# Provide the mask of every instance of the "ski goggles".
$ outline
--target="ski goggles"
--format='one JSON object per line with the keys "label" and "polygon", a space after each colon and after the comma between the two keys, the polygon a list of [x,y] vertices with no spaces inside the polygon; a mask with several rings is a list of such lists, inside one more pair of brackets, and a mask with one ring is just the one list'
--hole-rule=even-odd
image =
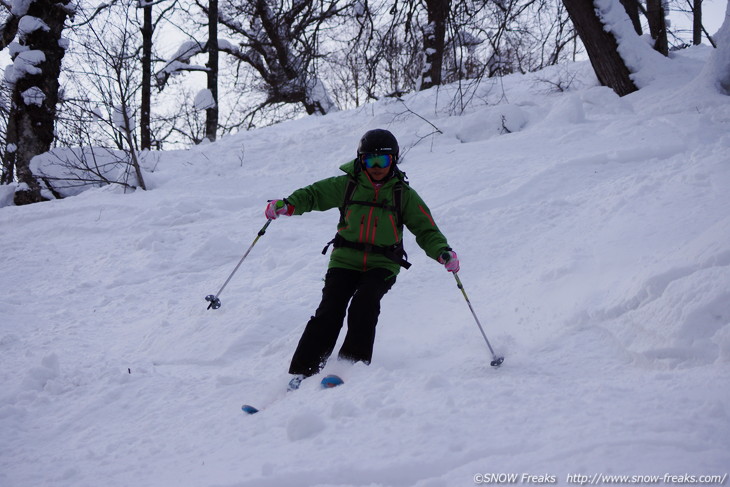
{"label": "ski goggles", "polygon": [[394,160],[394,156],[390,154],[377,155],[375,154],[361,154],[361,160],[364,166],[369,169],[372,168],[388,168],[392,164]]}

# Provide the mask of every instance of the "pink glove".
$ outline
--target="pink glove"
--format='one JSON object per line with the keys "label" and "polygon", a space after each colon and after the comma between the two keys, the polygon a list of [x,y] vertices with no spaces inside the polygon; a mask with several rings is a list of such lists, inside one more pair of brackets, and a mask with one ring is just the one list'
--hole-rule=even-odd
{"label": "pink glove", "polygon": [[451,250],[447,250],[449,251],[444,251],[438,259],[439,263],[443,264],[448,272],[458,272],[460,269],[459,260],[457,254]]}
{"label": "pink glove", "polygon": [[294,213],[294,208],[292,205],[288,205],[284,200],[271,200],[267,205],[265,209],[265,215],[267,219],[273,220],[277,218],[282,215],[290,216]]}

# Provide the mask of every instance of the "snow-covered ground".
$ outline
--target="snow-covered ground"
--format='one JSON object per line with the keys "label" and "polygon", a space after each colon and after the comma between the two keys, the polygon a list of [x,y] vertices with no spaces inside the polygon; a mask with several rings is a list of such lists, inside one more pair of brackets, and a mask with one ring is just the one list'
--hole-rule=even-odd
{"label": "snow-covered ground", "polygon": [[[229,137],[214,144],[148,158],[150,191],[124,194],[113,188],[97,189],[60,201],[0,209],[0,486],[5,486],[458,487],[494,480],[488,474],[517,474],[518,485],[543,480],[566,484],[597,475],[658,475],[657,484],[676,483],[669,475],[728,475],[730,465],[730,99],[688,83],[700,73],[709,48],[696,48],[674,56],[670,76],[659,77],[639,92],[623,98],[597,85],[587,62],[483,84],[463,116],[449,110],[456,86],[321,117],[311,117]],[[372,366],[330,363],[324,371],[342,374],[346,386],[324,391],[311,379],[297,393],[284,394],[290,357],[305,324],[318,303],[327,259],[319,253],[335,231],[337,210],[274,221],[221,296],[222,308],[208,311],[203,297],[217,291],[262,227],[265,201],[338,172],[338,166],[353,156],[360,134],[376,126],[393,130],[407,151],[402,165],[462,260],[460,277],[495,350],[506,357],[502,369],[490,368],[488,350],[452,276],[406,240],[412,266],[384,299]],[[567,92],[554,92],[549,82],[576,76]],[[252,417],[239,410],[243,402],[266,408]]]}

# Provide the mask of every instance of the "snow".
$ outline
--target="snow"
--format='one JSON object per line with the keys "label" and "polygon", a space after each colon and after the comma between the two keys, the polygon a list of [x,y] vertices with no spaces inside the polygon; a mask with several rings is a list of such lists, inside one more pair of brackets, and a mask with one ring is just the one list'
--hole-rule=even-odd
{"label": "snow", "polygon": [[10,2],[11,8],[11,13],[16,16],[19,17],[25,16],[30,6],[35,0],[13,0]]}
{"label": "snow", "polygon": [[327,89],[322,81],[318,78],[307,80],[307,88],[306,92],[307,102],[318,105],[325,114],[337,111],[338,109],[336,105],[329,95]]}
{"label": "snow", "polygon": [[218,40],[218,44],[219,50],[227,52],[235,52],[239,51],[239,48],[229,41],[225,39],[220,39],[220,37]]}
{"label": "snow", "polygon": [[61,37],[58,42],[59,47],[64,50],[68,50],[70,46],[70,39],[62,37]]}
{"label": "snow", "polygon": [[156,76],[158,83],[162,83],[168,76],[177,74],[181,71],[185,70],[194,71],[208,71],[205,66],[189,64],[191,58],[196,55],[205,52],[205,45],[195,40],[190,40],[182,43],[176,52],[162,69],[158,72]]}
{"label": "snow", "polygon": [[6,81],[12,85],[27,75],[38,75],[42,73],[41,69],[38,66],[47,60],[43,51],[37,50],[26,50],[18,52],[18,53],[13,62],[12,69],[6,69],[5,76]]}
{"label": "snow", "polygon": [[673,74],[671,64],[668,59],[652,48],[653,41],[650,36],[638,36],[628,15],[620,0],[595,0],[597,11],[601,17],[606,29],[612,32],[618,41],[618,51],[626,65],[631,72],[631,78],[638,88],[644,88],[656,80],[664,78]]}
{"label": "snow", "polygon": [[10,55],[11,59],[16,57],[20,52],[26,52],[30,50],[29,46],[22,45],[17,42],[13,41],[8,46],[8,54]]}
{"label": "snow", "polygon": [[[131,132],[135,130],[136,124],[133,109],[130,107],[114,106],[111,110],[111,116],[113,125],[118,129],[124,132],[128,130]],[[126,112],[126,118],[125,115],[125,110]]]}
{"label": "snow", "polygon": [[365,4],[362,0],[357,0],[354,5],[354,11],[353,13],[356,18],[364,17],[367,12],[367,8]]}
{"label": "snow", "polygon": [[[65,197],[78,195],[90,189],[102,186],[100,179],[117,184],[135,184],[134,170],[130,160],[131,156],[128,152],[103,148],[87,148],[72,150],[61,148],[57,148],[33,158],[31,162],[31,169],[34,174],[41,176],[41,185],[45,192],[45,196],[53,198],[52,193],[46,186],[50,181],[55,192]],[[154,158],[150,152],[143,151],[137,156],[144,160],[150,159],[149,163],[152,167]],[[89,172],[95,174],[96,178],[89,178]],[[119,126],[119,130],[124,130],[123,126]]]}
{"label": "snow", "polygon": [[199,90],[194,99],[194,105],[195,109],[200,111],[215,107],[216,103],[211,90],[207,89]]}
{"label": "snow", "polygon": [[46,96],[40,88],[33,86],[21,93],[21,96],[25,105],[31,105],[42,106]]}
{"label": "snow", "polygon": [[[451,116],[458,87],[443,87],[320,117],[309,117],[223,138],[215,143],[145,159],[145,178],[154,189],[125,194],[117,187],[92,188],[75,197],[27,206],[0,208],[0,310],[0,381],[0,486],[178,486],[463,487],[514,474],[525,485],[531,475],[565,486],[598,475],[659,475],[659,484],[672,484],[671,476],[727,475],[730,462],[730,101],[706,82],[709,48],[693,48],[674,55],[671,75],[621,99],[597,84],[588,63],[557,67],[482,84],[464,116]],[[265,202],[316,180],[338,174],[337,166],[353,156],[361,133],[377,126],[396,133],[406,154],[401,164],[461,259],[460,278],[495,350],[506,357],[500,370],[489,367],[490,355],[453,277],[406,238],[412,268],[403,272],[383,303],[372,366],[329,363],[323,373],[340,373],[346,385],[322,392],[315,379],[305,380],[300,390],[286,395],[288,362],[305,324],[318,302],[327,260],[319,251],[335,232],[337,210],[273,221],[225,290],[220,310],[206,310],[205,296],[217,291],[262,227]],[[566,70],[576,77],[565,92],[549,92]],[[252,417],[239,411],[244,402],[264,409]]]}
{"label": "snow", "polygon": [[184,62],[188,62],[190,58],[204,51],[204,44],[194,40],[184,41],[173,56],[172,59]]}
{"label": "snow", "polygon": [[[713,50],[708,61],[705,65],[703,72],[698,78],[698,83],[707,83],[726,94],[730,94],[730,1],[729,1],[722,25],[718,31],[713,37],[719,48]],[[701,86],[693,86],[689,89],[694,90],[704,91]]]}
{"label": "snow", "polygon": [[22,40],[26,38],[29,35],[38,30],[41,30],[45,32],[50,32],[50,27],[44,22],[39,18],[30,15],[26,15],[21,17],[18,24],[18,37]]}
{"label": "snow", "polygon": [[13,200],[15,189],[16,191],[16,184],[10,184],[8,185],[0,185],[0,208],[11,205]]}

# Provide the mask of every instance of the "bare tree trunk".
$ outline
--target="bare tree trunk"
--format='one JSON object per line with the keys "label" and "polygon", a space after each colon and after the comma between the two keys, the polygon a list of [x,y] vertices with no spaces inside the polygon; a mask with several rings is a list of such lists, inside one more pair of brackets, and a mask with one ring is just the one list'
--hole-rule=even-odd
{"label": "bare tree trunk", "polygon": [[630,78],[630,73],[628,68],[618,52],[618,42],[612,33],[605,30],[603,24],[596,11],[593,1],[581,0],[562,0],[585,47],[595,72],[601,84],[610,87],[620,96],[624,96],[638,89]]}
{"label": "bare tree trunk", "polygon": [[450,0],[426,0],[427,14],[428,23],[424,30],[424,40],[425,66],[423,72],[420,89],[424,90],[441,84],[441,78],[445,44],[446,23],[448,19],[450,8]]}
{"label": "bare tree trunk", "polygon": [[129,148],[129,152],[132,160],[132,165],[134,169],[138,187],[143,190],[147,189],[141,169],[140,163],[137,156],[137,152],[134,147],[133,137],[129,129],[125,129],[124,132],[125,139],[127,143]]}
{"label": "bare tree trunk", "polygon": [[654,49],[665,56],[668,56],[668,44],[665,11],[661,0],[647,0],[647,17],[650,29],[650,33],[655,42]]}
{"label": "bare tree trunk", "polygon": [[134,169],[137,182],[137,186],[143,190],[147,190],[140,164],[135,147],[133,132],[133,123],[129,116],[129,110],[123,98],[120,110],[122,117],[122,123],[117,127],[121,132],[124,139],[127,145],[132,165]]}
{"label": "bare tree trunk", "polygon": [[700,45],[702,41],[702,33],[703,29],[702,22],[702,0],[694,0],[693,7],[693,45]]}
{"label": "bare tree trunk", "polygon": [[208,23],[208,38],[207,49],[208,53],[207,74],[207,88],[211,93],[215,105],[206,110],[206,138],[211,142],[216,140],[218,124],[219,109],[218,106],[218,83],[219,61],[218,30],[218,0],[209,0]]}
{"label": "bare tree trunk", "polygon": [[147,4],[143,8],[143,26],[141,30],[143,40],[142,57],[142,72],[140,130],[140,146],[142,150],[149,150],[151,147],[151,95],[152,73],[152,53],[153,35],[154,27],[152,21],[152,5]]}
{"label": "bare tree trunk", "polygon": [[16,154],[17,152],[17,134],[14,117],[9,117],[7,123],[5,139],[7,143],[2,159],[2,173],[0,177],[0,184],[9,184],[15,181]]}

